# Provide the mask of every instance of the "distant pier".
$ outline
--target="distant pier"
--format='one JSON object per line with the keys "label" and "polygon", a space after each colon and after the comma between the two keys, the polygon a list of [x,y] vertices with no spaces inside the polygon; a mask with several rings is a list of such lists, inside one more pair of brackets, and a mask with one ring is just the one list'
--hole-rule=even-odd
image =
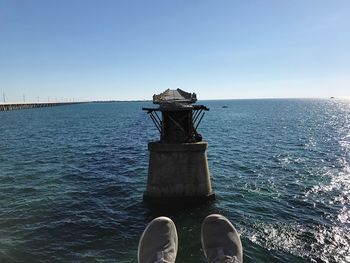
{"label": "distant pier", "polygon": [[29,109],[36,108],[49,107],[60,106],[74,104],[79,104],[84,102],[66,102],[48,103],[50,102],[45,103],[41,103],[37,102],[39,103],[14,103],[0,104],[0,111],[8,111],[12,110]]}

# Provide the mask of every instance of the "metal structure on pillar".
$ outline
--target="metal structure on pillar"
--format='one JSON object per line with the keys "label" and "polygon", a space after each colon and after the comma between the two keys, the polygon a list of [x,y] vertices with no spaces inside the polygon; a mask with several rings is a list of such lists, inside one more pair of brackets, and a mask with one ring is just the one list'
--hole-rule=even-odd
{"label": "metal structure on pillar", "polygon": [[202,141],[202,137],[198,132],[198,127],[204,117],[205,111],[209,110],[205,105],[193,105],[197,100],[196,94],[183,91],[181,89],[173,90],[169,89],[160,94],[153,96],[153,103],[160,106],[156,108],[142,108],[147,112],[161,135],[159,141],[149,143],[148,147],[150,155],[148,174],[147,188],[144,195],[144,199],[154,201],[166,201],[171,200],[180,202],[184,200],[197,201],[203,201],[216,197],[212,191],[206,153],[207,147],[207,142]]}

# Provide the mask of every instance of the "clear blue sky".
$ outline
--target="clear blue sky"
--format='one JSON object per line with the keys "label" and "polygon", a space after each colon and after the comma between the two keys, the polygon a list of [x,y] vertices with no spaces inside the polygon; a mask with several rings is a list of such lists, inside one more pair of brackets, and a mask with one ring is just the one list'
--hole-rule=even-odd
{"label": "clear blue sky", "polygon": [[154,93],[159,93],[167,88],[178,88],[197,93],[199,99],[308,97],[350,96],[350,0],[311,0],[269,1],[199,0],[191,1],[143,0],[138,1],[128,0],[63,0],[55,1],[41,0],[0,0],[0,93],[5,92],[7,101],[22,101],[24,94],[27,101],[54,99],[96,100],[101,99],[151,99]]}

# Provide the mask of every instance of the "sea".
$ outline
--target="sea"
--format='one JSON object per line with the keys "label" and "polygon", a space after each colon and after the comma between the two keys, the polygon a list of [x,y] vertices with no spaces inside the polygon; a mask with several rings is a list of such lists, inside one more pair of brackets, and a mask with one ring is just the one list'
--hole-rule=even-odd
{"label": "sea", "polygon": [[126,102],[90,103],[4,112],[0,112],[0,262],[137,262],[137,248],[140,236],[149,221],[158,216],[163,215],[172,218],[177,227],[179,242],[177,262],[206,262],[200,243],[200,229],[202,220],[211,213],[219,213],[227,217],[236,227],[241,236],[244,252],[244,262],[350,262],[350,101],[337,99],[257,99],[253,100],[226,100],[198,101],[210,109],[205,115],[198,129],[208,146],[207,153],[213,191],[217,197],[215,201],[193,206],[154,206],[143,202],[143,194],[146,187],[149,155],[147,147],[148,142],[159,140],[159,133],[146,112],[142,111],[142,107],[152,107],[151,102]]}

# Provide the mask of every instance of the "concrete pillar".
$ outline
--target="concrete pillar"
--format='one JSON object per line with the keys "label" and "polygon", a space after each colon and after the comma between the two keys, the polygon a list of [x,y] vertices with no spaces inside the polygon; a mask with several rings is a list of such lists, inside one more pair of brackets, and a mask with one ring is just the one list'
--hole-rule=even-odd
{"label": "concrete pillar", "polygon": [[149,164],[147,188],[144,197],[145,200],[172,199],[179,201],[186,199],[193,200],[214,199],[214,194],[212,191],[206,152],[207,148],[207,142],[187,143],[170,144],[157,142],[151,142],[148,145],[150,155]]}

